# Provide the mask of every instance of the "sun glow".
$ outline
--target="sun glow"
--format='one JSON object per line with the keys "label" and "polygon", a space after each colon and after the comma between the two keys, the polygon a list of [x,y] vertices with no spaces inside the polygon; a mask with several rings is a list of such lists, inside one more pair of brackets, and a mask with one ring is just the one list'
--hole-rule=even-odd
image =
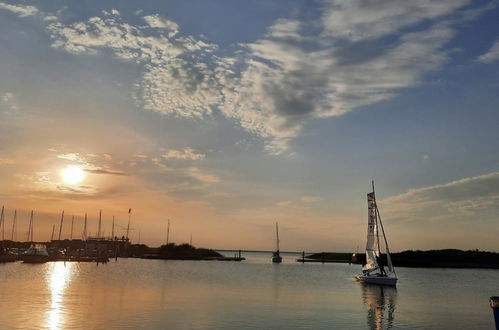
{"label": "sun glow", "polygon": [[70,166],[61,170],[60,174],[64,182],[70,184],[75,184],[81,182],[84,178],[84,172],[80,167],[76,166]]}

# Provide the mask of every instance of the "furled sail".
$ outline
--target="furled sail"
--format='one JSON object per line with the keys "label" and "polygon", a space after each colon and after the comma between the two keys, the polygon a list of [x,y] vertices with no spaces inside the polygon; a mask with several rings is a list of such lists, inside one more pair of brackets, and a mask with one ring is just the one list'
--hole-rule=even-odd
{"label": "furled sail", "polygon": [[374,192],[367,194],[368,204],[368,229],[367,233],[366,256],[366,263],[363,268],[364,271],[373,271],[379,268],[377,260],[380,254],[379,245],[378,235],[377,218],[377,214],[375,201]]}

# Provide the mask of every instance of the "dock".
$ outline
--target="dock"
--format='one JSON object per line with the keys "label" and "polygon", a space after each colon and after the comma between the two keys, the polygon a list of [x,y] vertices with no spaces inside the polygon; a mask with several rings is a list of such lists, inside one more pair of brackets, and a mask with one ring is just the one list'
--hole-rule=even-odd
{"label": "dock", "polygon": [[300,258],[295,260],[298,262],[305,263],[305,262],[322,263],[351,263],[351,261],[349,260],[344,260],[326,259],[312,259],[308,258],[302,259],[304,258]]}

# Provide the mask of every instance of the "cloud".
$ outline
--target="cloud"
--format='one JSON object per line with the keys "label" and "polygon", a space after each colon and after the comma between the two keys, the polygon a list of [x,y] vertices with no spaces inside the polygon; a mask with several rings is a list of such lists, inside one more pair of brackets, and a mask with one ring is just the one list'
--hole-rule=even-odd
{"label": "cloud", "polygon": [[499,40],[497,40],[486,53],[478,57],[477,61],[484,63],[490,63],[494,62],[499,61]]}
{"label": "cloud", "polygon": [[470,4],[470,0],[432,0],[413,2],[386,0],[374,3],[362,0],[324,0],[318,17],[297,17],[292,19],[277,19],[261,38],[251,43],[238,45],[232,54],[218,47],[193,36],[183,34],[178,24],[167,18],[157,15],[142,16],[145,25],[125,23],[117,11],[103,12],[103,17],[92,17],[85,21],[64,24],[58,21],[49,23],[47,28],[52,38],[52,47],[74,54],[111,54],[121,60],[134,63],[142,68],[135,96],[137,103],[141,108],[167,115],[199,118],[210,115],[217,111],[239,123],[242,128],[265,140],[268,152],[281,153],[287,149],[289,141],[299,135],[306,123],[313,119],[339,116],[361,107],[392,98],[406,88],[417,86],[426,74],[440,69],[448,62],[448,51],[444,46],[455,34],[453,25],[476,17],[492,6],[484,6],[474,11],[460,10]]}
{"label": "cloud", "polygon": [[77,22],[66,25],[56,22],[47,25],[53,41],[52,47],[74,54],[88,54],[93,55],[110,52],[119,59],[132,62],[142,66],[143,72],[138,87],[136,99],[139,105],[145,109],[165,114],[169,114],[187,117],[198,117],[212,113],[214,106],[222,101],[221,87],[218,76],[222,67],[213,68],[203,59],[217,47],[213,44],[209,44],[190,36],[180,36],[177,24],[158,15],[143,16],[147,25],[141,26],[136,26],[125,23],[118,13],[104,13],[104,17],[93,17],[84,22]]}
{"label": "cloud", "polygon": [[16,14],[20,17],[34,16],[38,13],[38,9],[37,8],[33,6],[17,5],[13,5],[1,2],[0,3],[0,9],[8,10],[9,11]]}
{"label": "cloud", "polygon": [[488,174],[456,180],[448,183],[409,190],[406,193],[386,198],[380,202],[387,207],[387,211],[396,217],[418,216],[425,214],[429,217],[445,214],[452,214],[458,216],[462,216],[464,211],[466,215],[481,211],[485,211],[499,207],[499,172],[493,172]]}
{"label": "cloud", "polygon": [[14,97],[13,93],[9,92],[7,92],[1,95],[1,100],[6,103],[10,102]]}
{"label": "cloud", "polygon": [[427,154],[423,154],[425,155],[422,155],[422,159],[426,160],[430,158],[431,157]]}
{"label": "cloud", "polygon": [[9,92],[6,92],[0,95],[0,105],[4,105],[6,108],[6,109],[10,111],[14,111],[18,109],[18,108],[14,101],[15,97],[13,93]]}
{"label": "cloud", "polygon": [[424,21],[430,21],[435,19],[452,13],[456,10],[470,3],[470,0],[440,0],[418,1],[408,1],[386,0],[373,2],[366,0],[335,0],[324,2],[324,7],[325,13],[323,17],[323,22],[324,28],[323,35],[338,38],[345,39],[349,41],[356,41],[381,37],[393,34],[407,27],[409,27]]}
{"label": "cloud", "polygon": [[207,183],[216,183],[220,182],[220,178],[218,176],[210,174],[204,173],[199,169],[194,167],[190,167],[192,168],[187,169],[187,173],[192,177],[202,182]]}
{"label": "cloud", "polygon": [[168,31],[168,36],[171,37],[175,36],[179,31],[179,27],[176,23],[165,18],[161,17],[158,15],[152,15],[148,16],[144,16],[143,18],[144,20],[150,27],[164,29]]}
{"label": "cloud", "polygon": [[201,160],[205,158],[206,156],[205,154],[199,153],[195,151],[191,148],[185,148],[181,150],[170,150],[163,154],[162,157],[166,159],[171,159],[190,160]]}
{"label": "cloud", "polygon": [[99,174],[114,175],[124,176],[128,176],[128,174],[124,172],[118,171],[109,170],[101,168],[96,168],[98,169],[86,169],[83,171],[95,174]]}
{"label": "cloud", "polygon": [[65,154],[61,154],[57,155],[57,158],[67,160],[74,162],[85,164],[87,164],[87,162],[85,158],[78,153],[67,153]]}
{"label": "cloud", "polygon": [[469,4],[470,0],[454,0],[414,2],[382,1],[375,2],[354,0],[350,1],[324,1],[322,15],[317,19],[302,18],[277,20],[262,38],[246,45],[240,60],[244,68],[234,83],[225,89],[224,104],[220,105],[224,114],[239,121],[242,127],[266,139],[268,143],[267,148],[270,152],[279,153],[286,150],[289,141],[300,133],[308,120],[339,116],[364,106],[392,98],[405,89],[417,86],[424,78],[425,74],[438,70],[447,63],[449,51],[445,49],[446,44],[455,35],[454,25],[474,18],[495,6],[485,6],[471,14],[468,10],[459,10]]}
{"label": "cloud", "polygon": [[4,158],[0,158],[0,165],[11,165],[16,163],[16,161],[12,159]]}

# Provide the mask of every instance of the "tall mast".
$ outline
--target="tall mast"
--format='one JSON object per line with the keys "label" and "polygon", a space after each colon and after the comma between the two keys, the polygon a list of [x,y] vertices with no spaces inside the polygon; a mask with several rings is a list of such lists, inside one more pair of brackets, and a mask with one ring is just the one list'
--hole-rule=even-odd
{"label": "tall mast", "polygon": [[[12,227],[11,240],[14,241],[14,235],[16,226],[17,216],[17,210],[15,210],[14,214]],[[17,240],[17,237],[16,238]]]}
{"label": "tall mast", "polygon": [[74,215],[72,216],[71,227],[70,236],[70,240],[72,240],[73,232],[74,219]]}
{"label": "tall mast", "polygon": [[98,230],[97,237],[100,238],[101,234],[101,223],[102,211],[100,208],[99,217]]}
{"label": "tall mast", "polygon": [[4,206],[2,206],[2,208],[0,218],[0,224],[2,227],[2,243],[4,240],[5,227],[4,212]]}
{"label": "tall mast", "polygon": [[131,209],[130,207],[128,214],[129,212],[128,226],[127,224],[126,236],[127,242],[129,239],[129,232],[130,228],[131,216]]}
{"label": "tall mast", "polygon": [[64,217],[64,209],[62,212],[60,223],[59,233],[58,237],[58,241],[62,240],[61,239],[62,230]]}
{"label": "tall mast", "polygon": [[395,270],[392,263],[389,249],[386,236],[384,230],[383,224],[382,223],[381,218],[378,207],[376,205],[376,209],[381,227],[384,240],[386,249],[388,265],[389,266],[389,270],[394,272],[393,273],[395,274]]}
{"label": "tall mast", "polygon": [[27,242],[31,241],[30,240],[32,227],[33,211],[33,209],[31,212],[29,225],[27,238]]}
{"label": "tall mast", "polygon": [[[381,251],[381,249],[379,239],[378,220],[377,214],[375,212],[375,216],[376,228],[375,226],[376,234],[377,246],[379,251],[377,251],[379,255]],[[374,202],[375,210],[377,209],[377,205],[376,201],[374,184],[374,180],[372,180],[372,184],[373,198]],[[380,255],[377,256],[380,257]]]}
{"label": "tall mast", "polygon": [[87,213],[85,213],[84,224],[84,228],[82,237],[84,241],[85,240],[86,242],[87,236]]}
{"label": "tall mast", "polygon": [[111,234],[113,241],[115,236],[114,234],[115,222],[115,218],[113,215],[112,226],[112,232]]}
{"label": "tall mast", "polygon": [[276,228],[277,244],[277,251],[279,251],[279,239],[278,226],[278,222],[276,222]]}
{"label": "tall mast", "polygon": [[33,215],[33,211],[32,209],[31,216],[31,242],[35,241],[34,240],[34,224]]}
{"label": "tall mast", "polygon": [[167,222],[167,232],[166,241],[166,245],[170,244],[169,243],[169,239],[170,225],[170,219],[168,219]]}

